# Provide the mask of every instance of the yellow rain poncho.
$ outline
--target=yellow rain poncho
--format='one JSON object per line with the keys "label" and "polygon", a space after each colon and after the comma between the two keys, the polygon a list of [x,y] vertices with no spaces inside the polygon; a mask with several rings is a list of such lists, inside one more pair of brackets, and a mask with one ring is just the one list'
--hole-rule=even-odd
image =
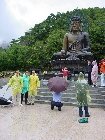
{"label": "yellow rain poncho", "polygon": [[34,96],[37,95],[37,88],[40,87],[40,82],[38,77],[35,73],[35,75],[30,75],[29,84],[29,94],[30,96]]}
{"label": "yellow rain poncho", "polygon": [[21,76],[17,76],[15,75],[11,77],[9,81],[8,86],[11,86],[12,87],[12,91],[13,93],[11,94],[15,95],[20,94],[22,91],[23,82]]}

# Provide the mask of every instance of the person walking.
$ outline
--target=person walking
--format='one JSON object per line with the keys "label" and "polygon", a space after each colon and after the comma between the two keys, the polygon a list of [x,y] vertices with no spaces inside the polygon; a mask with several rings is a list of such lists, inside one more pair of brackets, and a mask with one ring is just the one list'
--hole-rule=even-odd
{"label": "person walking", "polygon": [[38,77],[36,73],[34,72],[36,71],[32,71],[32,75],[30,75],[29,82],[29,104],[27,105],[34,105],[35,99],[36,94],[37,96],[37,90],[39,86],[40,88],[40,82]]}
{"label": "person walking", "polygon": [[84,74],[81,72],[80,71],[78,78],[78,79],[75,84],[76,90],[77,95],[76,93],[76,95],[79,107],[79,116],[82,117],[83,116],[83,112],[82,108],[84,108],[85,112],[85,117],[90,117],[90,115],[88,111],[88,105],[91,100],[91,98],[89,94],[89,86],[87,82],[84,78]]}
{"label": "person walking", "polygon": [[98,76],[98,68],[96,60],[92,62],[93,68],[92,66],[91,78],[93,85],[92,87],[96,87]]}
{"label": "person walking", "polygon": [[27,106],[28,99],[29,85],[29,72],[27,71],[23,74],[22,81],[23,79],[23,84],[21,96],[21,105],[23,101],[23,99],[24,95],[25,97],[25,103]]}
{"label": "person walking", "polygon": [[105,59],[102,59],[100,63],[100,67],[101,79],[101,86],[104,87],[105,85]]}
{"label": "person walking", "polygon": [[92,69],[92,65],[90,60],[88,60],[88,64],[87,68],[88,72],[88,84],[91,85],[92,85],[91,75]]}
{"label": "person walking", "polygon": [[10,78],[8,85],[7,83],[8,87],[7,89],[10,87],[12,87],[12,99],[13,105],[17,105],[17,104],[21,106],[21,99],[20,98],[22,90],[23,84],[22,77],[21,79],[20,72],[17,70],[14,75]]}

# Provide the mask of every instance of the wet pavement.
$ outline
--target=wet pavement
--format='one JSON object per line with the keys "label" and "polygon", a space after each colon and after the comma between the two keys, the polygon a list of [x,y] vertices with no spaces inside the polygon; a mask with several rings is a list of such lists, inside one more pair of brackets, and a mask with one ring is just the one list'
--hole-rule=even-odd
{"label": "wet pavement", "polygon": [[54,111],[50,110],[50,105],[42,104],[36,104],[32,106],[25,106],[25,105],[21,107],[20,106],[10,107],[0,107],[0,140],[105,140],[105,111],[104,109],[96,108],[89,108],[90,113],[91,117],[89,119],[89,123],[85,124],[82,124],[78,123],[78,118],[79,120],[78,113],[78,109],[77,107],[67,106],[62,107],[62,111],[61,112],[57,110],[57,107],[53,110]]}

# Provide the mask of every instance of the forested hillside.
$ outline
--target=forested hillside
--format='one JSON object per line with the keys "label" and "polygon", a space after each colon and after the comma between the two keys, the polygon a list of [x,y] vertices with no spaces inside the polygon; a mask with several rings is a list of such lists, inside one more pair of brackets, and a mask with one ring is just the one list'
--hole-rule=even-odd
{"label": "forested hillside", "polygon": [[37,24],[27,32],[25,32],[25,36],[22,36],[16,40],[14,38],[11,42],[9,48],[0,50],[0,70],[14,70],[19,69],[23,70],[31,68],[39,68],[43,69],[47,67],[49,63],[54,52],[59,52],[62,48],[63,43],[62,45],[64,35],[69,29],[70,19],[75,15],[80,16],[82,20],[84,26],[83,30],[89,32],[91,44],[91,48],[94,55],[97,59],[105,58],[105,8],[101,8],[95,7],[97,8],[80,9],[76,9],[72,11],[68,11],[65,13],[60,13],[58,12],[56,16],[52,13],[48,16],[46,20],[39,24]]}

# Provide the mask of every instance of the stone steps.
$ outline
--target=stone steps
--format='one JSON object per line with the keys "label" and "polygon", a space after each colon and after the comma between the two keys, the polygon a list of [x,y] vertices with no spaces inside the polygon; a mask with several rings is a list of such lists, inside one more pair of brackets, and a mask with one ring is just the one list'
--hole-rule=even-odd
{"label": "stone steps", "polygon": [[[90,87],[90,95],[92,99],[90,105],[88,106],[93,107],[105,107],[105,88],[99,87],[100,86],[96,87]],[[65,104],[63,105],[68,105],[77,106],[76,93],[75,87],[74,85],[74,81],[70,81],[69,84],[68,89],[66,91],[62,92],[62,102]],[[52,93],[54,92],[49,91],[48,87],[45,85],[41,85],[41,87],[39,88],[37,96],[36,97],[35,96],[36,100],[35,102],[43,104],[50,104],[50,103],[52,99]]]}
{"label": "stone steps", "polygon": [[[89,107],[96,108],[105,108],[105,104],[101,104],[91,103],[90,102]],[[78,106],[77,103],[78,102],[66,102],[62,101],[63,105],[68,106]],[[49,104],[50,106],[51,101],[45,100],[35,100],[35,103],[44,104]]]}
{"label": "stone steps", "polygon": [[[73,98],[76,98],[76,94],[72,93],[62,93],[62,98],[71,98],[69,97]],[[45,99],[47,97],[52,97],[52,93],[50,93],[42,92],[44,93],[40,93],[35,97],[40,98],[42,96],[43,97],[44,95]],[[90,94],[91,98],[96,99],[103,99],[104,95],[96,94]]]}
{"label": "stone steps", "polygon": [[[51,101],[52,100],[52,96],[47,96],[41,95],[37,95],[36,98],[38,100],[46,100]],[[76,97],[70,97],[72,96],[68,97],[62,97],[62,101],[67,102],[76,102],[76,100],[77,102]],[[98,97],[98,99],[94,98],[92,98],[91,102],[94,103],[104,104],[104,100],[103,99],[99,99]]]}
{"label": "stone steps", "polygon": [[[105,90],[105,88],[103,87],[99,87],[93,88],[95,87],[90,87],[89,91],[90,89],[90,93],[92,90],[92,92],[96,92]],[[77,90],[75,90],[75,86],[68,86],[67,90],[63,91],[66,92],[72,92],[70,91],[74,92]],[[47,86],[43,86],[39,88],[39,92],[44,91],[49,91],[50,92]]]}

